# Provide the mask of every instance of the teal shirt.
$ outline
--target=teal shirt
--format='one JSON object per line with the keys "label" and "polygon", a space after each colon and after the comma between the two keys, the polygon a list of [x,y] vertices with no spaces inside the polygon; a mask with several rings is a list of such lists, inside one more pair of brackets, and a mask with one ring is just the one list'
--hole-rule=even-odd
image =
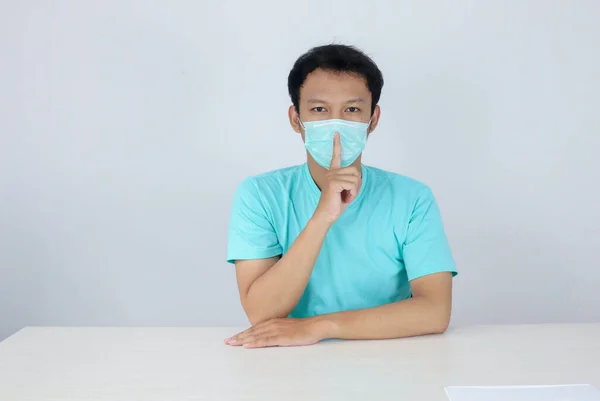
{"label": "teal shirt", "polygon": [[[328,313],[373,307],[405,299],[411,297],[410,280],[438,272],[451,272],[456,275],[456,269],[444,230],[438,206],[429,188],[418,181],[393,173],[362,165],[362,188],[356,198],[332,226],[327,234],[307,286],[291,317],[308,317]],[[227,258],[230,263],[240,260],[267,258],[285,254],[314,213],[320,198],[320,191],[311,177],[308,166],[304,164],[271,172],[246,179],[237,189],[234,196],[229,227]]]}

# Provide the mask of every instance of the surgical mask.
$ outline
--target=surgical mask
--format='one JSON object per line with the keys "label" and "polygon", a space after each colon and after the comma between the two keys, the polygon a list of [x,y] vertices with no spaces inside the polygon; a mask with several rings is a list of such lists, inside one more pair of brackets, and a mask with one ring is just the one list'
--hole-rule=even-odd
{"label": "surgical mask", "polygon": [[358,158],[363,151],[366,145],[367,133],[370,123],[364,123],[338,119],[331,119],[327,120],[305,122],[299,121],[305,132],[305,146],[312,158],[321,166],[329,170],[332,158],[334,138],[335,132],[339,133],[341,146],[341,167],[348,167]]}

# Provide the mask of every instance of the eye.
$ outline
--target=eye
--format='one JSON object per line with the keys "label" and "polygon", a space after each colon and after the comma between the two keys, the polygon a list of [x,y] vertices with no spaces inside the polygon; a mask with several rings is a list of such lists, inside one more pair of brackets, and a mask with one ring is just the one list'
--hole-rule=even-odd
{"label": "eye", "polygon": [[311,110],[319,113],[326,111],[325,110],[325,108],[321,106],[317,106],[319,107],[315,107]]}
{"label": "eye", "polygon": [[361,110],[356,107],[350,107],[345,110],[351,113],[355,113],[360,111]]}

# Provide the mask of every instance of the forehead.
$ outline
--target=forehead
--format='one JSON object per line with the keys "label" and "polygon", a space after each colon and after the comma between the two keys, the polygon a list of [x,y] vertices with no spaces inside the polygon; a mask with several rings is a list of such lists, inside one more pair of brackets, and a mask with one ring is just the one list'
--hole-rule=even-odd
{"label": "forehead", "polygon": [[308,75],[300,89],[300,100],[305,101],[310,98],[318,98],[329,101],[344,101],[355,98],[371,99],[371,95],[368,89],[366,79],[362,76],[350,73],[317,69]]}

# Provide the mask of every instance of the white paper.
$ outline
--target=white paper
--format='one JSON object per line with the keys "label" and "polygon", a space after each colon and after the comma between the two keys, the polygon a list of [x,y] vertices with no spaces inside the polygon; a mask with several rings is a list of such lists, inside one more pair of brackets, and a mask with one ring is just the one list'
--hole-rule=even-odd
{"label": "white paper", "polygon": [[559,386],[508,386],[488,387],[466,386],[452,386],[445,389],[449,399],[452,401],[600,401],[600,391],[591,385],[561,385]]}

